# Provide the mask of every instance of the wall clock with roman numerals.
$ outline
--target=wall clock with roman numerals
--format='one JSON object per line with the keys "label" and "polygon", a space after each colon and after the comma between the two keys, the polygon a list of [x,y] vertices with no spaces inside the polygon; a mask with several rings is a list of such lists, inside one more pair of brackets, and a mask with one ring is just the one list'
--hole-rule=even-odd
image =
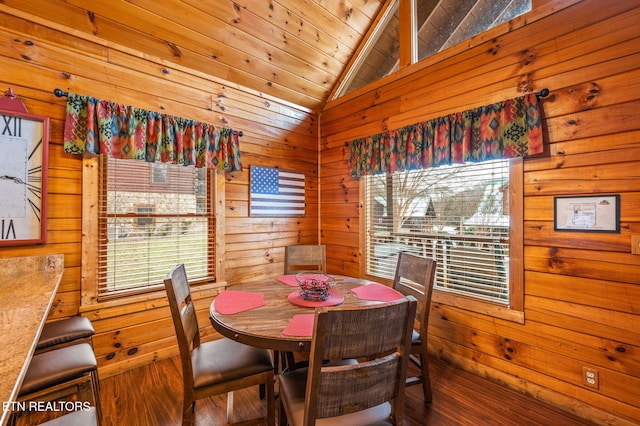
{"label": "wall clock with roman numerals", "polygon": [[[27,113],[24,107],[18,106],[14,109],[0,109],[0,245],[16,245],[41,244],[46,241],[47,197],[47,171],[49,128],[49,118]],[[0,106],[4,108],[13,103],[3,102]]]}

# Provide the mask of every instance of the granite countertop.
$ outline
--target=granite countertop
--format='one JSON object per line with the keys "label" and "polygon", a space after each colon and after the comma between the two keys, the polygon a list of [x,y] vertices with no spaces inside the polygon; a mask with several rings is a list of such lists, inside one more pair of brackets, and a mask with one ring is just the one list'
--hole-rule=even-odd
{"label": "granite countertop", "polygon": [[[4,258],[0,259],[0,329],[2,333],[2,351],[0,351],[0,402],[5,403],[15,401],[19,389],[34,351],[36,343],[49,312],[64,271],[63,255],[45,255],[39,256]],[[0,424],[6,424],[10,413],[3,410]]]}

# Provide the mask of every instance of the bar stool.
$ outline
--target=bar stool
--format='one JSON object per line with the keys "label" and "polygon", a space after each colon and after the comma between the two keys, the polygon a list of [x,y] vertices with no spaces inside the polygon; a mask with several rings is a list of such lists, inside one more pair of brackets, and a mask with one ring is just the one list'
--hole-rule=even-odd
{"label": "bar stool", "polygon": [[81,343],[60,348],[34,355],[30,363],[17,398],[18,402],[35,401],[52,401],[80,393],[87,384],[91,390],[92,398],[91,405],[95,407],[97,422],[101,422],[101,415],[99,395],[99,383],[97,371],[97,362],[91,344]]}
{"label": "bar stool", "polygon": [[96,412],[95,407],[92,407],[88,410],[79,410],[40,424],[39,426],[96,426],[97,424]]}
{"label": "bar stool", "polygon": [[46,323],[43,328],[36,347],[36,354],[72,344],[87,342],[93,346],[92,337],[95,332],[94,328],[89,318],[79,315]]}

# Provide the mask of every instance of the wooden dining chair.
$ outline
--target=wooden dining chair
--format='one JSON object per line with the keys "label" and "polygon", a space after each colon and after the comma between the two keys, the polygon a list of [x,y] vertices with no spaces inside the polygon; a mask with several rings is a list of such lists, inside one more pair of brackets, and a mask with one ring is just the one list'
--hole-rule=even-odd
{"label": "wooden dining chair", "polygon": [[296,245],[294,246],[287,246],[285,249],[285,256],[284,275],[289,274],[301,271],[301,270],[310,271],[318,271],[326,274],[326,246],[322,245]]}
{"label": "wooden dining chair", "polygon": [[[304,271],[317,271],[322,273],[326,273],[326,246],[322,245],[295,245],[285,247],[285,254],[284,275],[292,274]],[[307,365],[306,361],[296,361],[294,353],[290,352],[283,352],[275,351],[274,356],[277,370],[281,361],[282,369],[292,369]]]}
{"label": "wooden dining chair", "polygon": [[[393,302],[356,308],[350,307],[328,307],[316,308],[309,367],[282,373],[279,377],[280,426],[321,425],[341,426],[376,425],[402,425],[406,374],[417,301],[410,296]],[[348,362],[326,362],[348,360],[352,361]]]}
{"label": "wooden dining chair", "polygon": [[206,398],[224,393],[228,393],[227,420],[230,425],[233,415],[233,391],[257,385],[265,385],[266,391],[267,415],[254,422],[275,425],[274,371],[273,360],[269,351],[242,344],[227,338],[201,343],[194,302],[191,297],[189,285],[184,265],[180,264],[173,268],[166,276],[164,281],[177,338],[182,363],[184,395],[183,399],[182,426],[190,426],[193,421],[196,400]]}
{"label": "wooden dining chair", "polygon": [[422,384],[424,401],[429,403],[432,399],[430,382],[427,343],[429,314],[436,267],[436,261],[432,259],[421,257],[405,252],[400,252],[392,287],[404,295],[410,295],[418,299],[418,307],[416,317],[420,327],[413,332],[410,361],[420,369],[421,375],[407,377],[407,386]]}

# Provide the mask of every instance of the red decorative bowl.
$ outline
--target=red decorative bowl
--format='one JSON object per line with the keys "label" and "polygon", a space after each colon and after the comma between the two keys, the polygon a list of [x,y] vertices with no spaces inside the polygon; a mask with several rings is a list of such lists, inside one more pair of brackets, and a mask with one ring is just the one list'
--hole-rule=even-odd
{"label": "red decorative bowl", "polygon": [[296,280],[300,288],[300,295],[304,300],[317,301],[326,301],[330,296],[330,290],[335,286],[336,280],[325,274],[314,272],[301,272],[296,275]]}

